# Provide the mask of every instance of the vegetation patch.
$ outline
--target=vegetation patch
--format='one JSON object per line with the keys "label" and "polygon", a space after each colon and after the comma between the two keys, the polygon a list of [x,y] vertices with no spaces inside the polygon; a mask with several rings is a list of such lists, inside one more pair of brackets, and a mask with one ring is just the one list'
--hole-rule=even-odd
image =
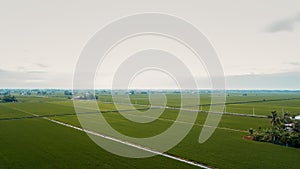
{"label": "vegetation patch", "polygon": [[15,96],[9,95],[5,95],[1,98],[0,96],[0,102],[5,103],[14,102],[18,102],[18,101]]}
{"label": "vegetation patch", "polygon": [[300,121],[296,119],[295,120],[295,116],[292,116],[288,113],[284,113],[283,117],[279,117],[276,111],[273,111],[271,117],[271,121],[272,127],[270,128],[262,129],[260,126],[257,131],[250,128],[249,131],[250,136],[244,137],[245,138],[252,139],[256,141],[267,142],[286,146],[300,148]]}

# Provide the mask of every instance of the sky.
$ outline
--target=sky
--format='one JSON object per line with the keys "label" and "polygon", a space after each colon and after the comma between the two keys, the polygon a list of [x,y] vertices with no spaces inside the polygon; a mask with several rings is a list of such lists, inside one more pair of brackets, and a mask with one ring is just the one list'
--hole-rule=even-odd
{"label": "sky", "polygon": [[[73,73],[80,54],[90,38],[98,31],[106,25],[119,18],[138,13],[151,12],[164,13],[179,17],[194,25],[206,36],[214,47],[222,65],[226,80],[226,88],[231,89],[300,89],[300,1],[296,0],[281,1],[277,0],[269,1],[250,0],[240,1],[236,0],[210,1],[193,0],[189,1],[169,0],[162,1],[156,0],[149,1],[141,0],[115,1],[117,0],[85,1],[81,0],[73,1],[58,1],[54,0],[40,1],[36,0],[18,1],[14,0],[8,1],[0,1],[0,88],[72,88]],[[160,72],[151,71],[140,75],[133,81],[132,88],[171,88],[176,87],[173,80]],[[114,72],[107,67],[103,73],[98,73],[96,79],[97,88],[108,88]],[[206,78],[199,75],[196,80],[202,84],[201,88],[209,88]],[[184,55],[187,65],[193,65],[193,61]],[[138,46],[134,40],[128,44]]]}

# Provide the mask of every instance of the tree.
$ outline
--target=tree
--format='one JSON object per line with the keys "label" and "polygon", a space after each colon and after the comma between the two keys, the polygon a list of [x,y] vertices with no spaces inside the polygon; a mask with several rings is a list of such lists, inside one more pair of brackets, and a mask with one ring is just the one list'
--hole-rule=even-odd
{"label": "tree", "polygon": [[272,126],[278,128],[279,125],[281,124],[280,119],[278,116],[276,111],[272,111],[274,112],[271,112],[272,116],[271,122]]}
{"label": "tree", "polygon": [[72,92],[67,90],[65,92],[64,90],[64,95],[72,95]]}
{"label": "tree", "polygon": [[17,99],[14,97],[16,96],[6,95],[4,97],[3,95],[2,102],[17,102]]}
{"label": "tree", "polygon": [[253,137],[255,141],[269,142],[271,143],[288,146],[300,148],[300,121],[291,118],[290,114],[286,113],[285,113],[283,117],[278,116],[276,111],[272,111],[274,112],[271,112],[271,122],[272,126],[271,128],[263,129],[262,131],[260,126],[258,130],[259,131],[256,131],[250,128],[249,132]]}

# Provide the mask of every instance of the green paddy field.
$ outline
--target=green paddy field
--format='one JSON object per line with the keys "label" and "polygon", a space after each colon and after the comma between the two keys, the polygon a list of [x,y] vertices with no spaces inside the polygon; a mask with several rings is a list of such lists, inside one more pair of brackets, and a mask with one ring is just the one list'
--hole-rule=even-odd
{"label": "green paddy field", "polygon": [[[73,101],[62,95],[45,97],[29,96],[16,96],[20,102],[14,103],[0,103],[0,169],[37,168],[118,168],[199,168],[194,166],[161,156],[156,156],[148,158],[136,159],[122,157],[109,153],[94,143],[84,132],[52,122],[44,118],[52,119],[75,126],[81,127],[74,109]],[[208,112],[199,111],[196,122],[187,136],[176,146],[167,152],[171,155],[199,163],[212,168],[300,168],[300,149],[242,139],[248,132],[248,128],[266,128],[271,126],[270,119],[230,115],[223,115],[220,124],[211,138],[202,145],[197,141]],[[280,116],[282,111],[287,111],[295,115],[300,115],[300,92],[294,92],[260,93],[249,93],[246,97],[238,93],[228,93],[226,104],[226,112],[252,115],[254,110],[255,115],[270,115],[271,111],[276,110]],[[116,111],[110,95],[99,95],[98,103],[103,115],[112,127],[121,133],[129,136],[141,138],[154,136],[169,128],[178,115],[178,109],[166,109],[158,119],[150,123],[134,123],[124,118]],[[149,107],[148,95],[131,95],[131,102],[138,108],[143,109]],[[209,110],[210,94],[202,94],[200,105],[191,105],[188,109],[197,110]],[[167,94],[167,106],[176,107],[180,106],[180,94]],[[89,118],[96,118],[99,114],[85,106],[87,113],[80,115]],[[130,111],[129,106],[118,103],[125,111]]]}

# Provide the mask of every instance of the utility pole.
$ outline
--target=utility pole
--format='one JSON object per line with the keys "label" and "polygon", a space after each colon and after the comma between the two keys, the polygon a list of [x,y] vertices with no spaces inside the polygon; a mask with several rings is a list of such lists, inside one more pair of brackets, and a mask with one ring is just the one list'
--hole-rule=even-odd
{"label": "utility pole", "polygon": [[253,106],[253,116],[255,116],[255,110]]}

